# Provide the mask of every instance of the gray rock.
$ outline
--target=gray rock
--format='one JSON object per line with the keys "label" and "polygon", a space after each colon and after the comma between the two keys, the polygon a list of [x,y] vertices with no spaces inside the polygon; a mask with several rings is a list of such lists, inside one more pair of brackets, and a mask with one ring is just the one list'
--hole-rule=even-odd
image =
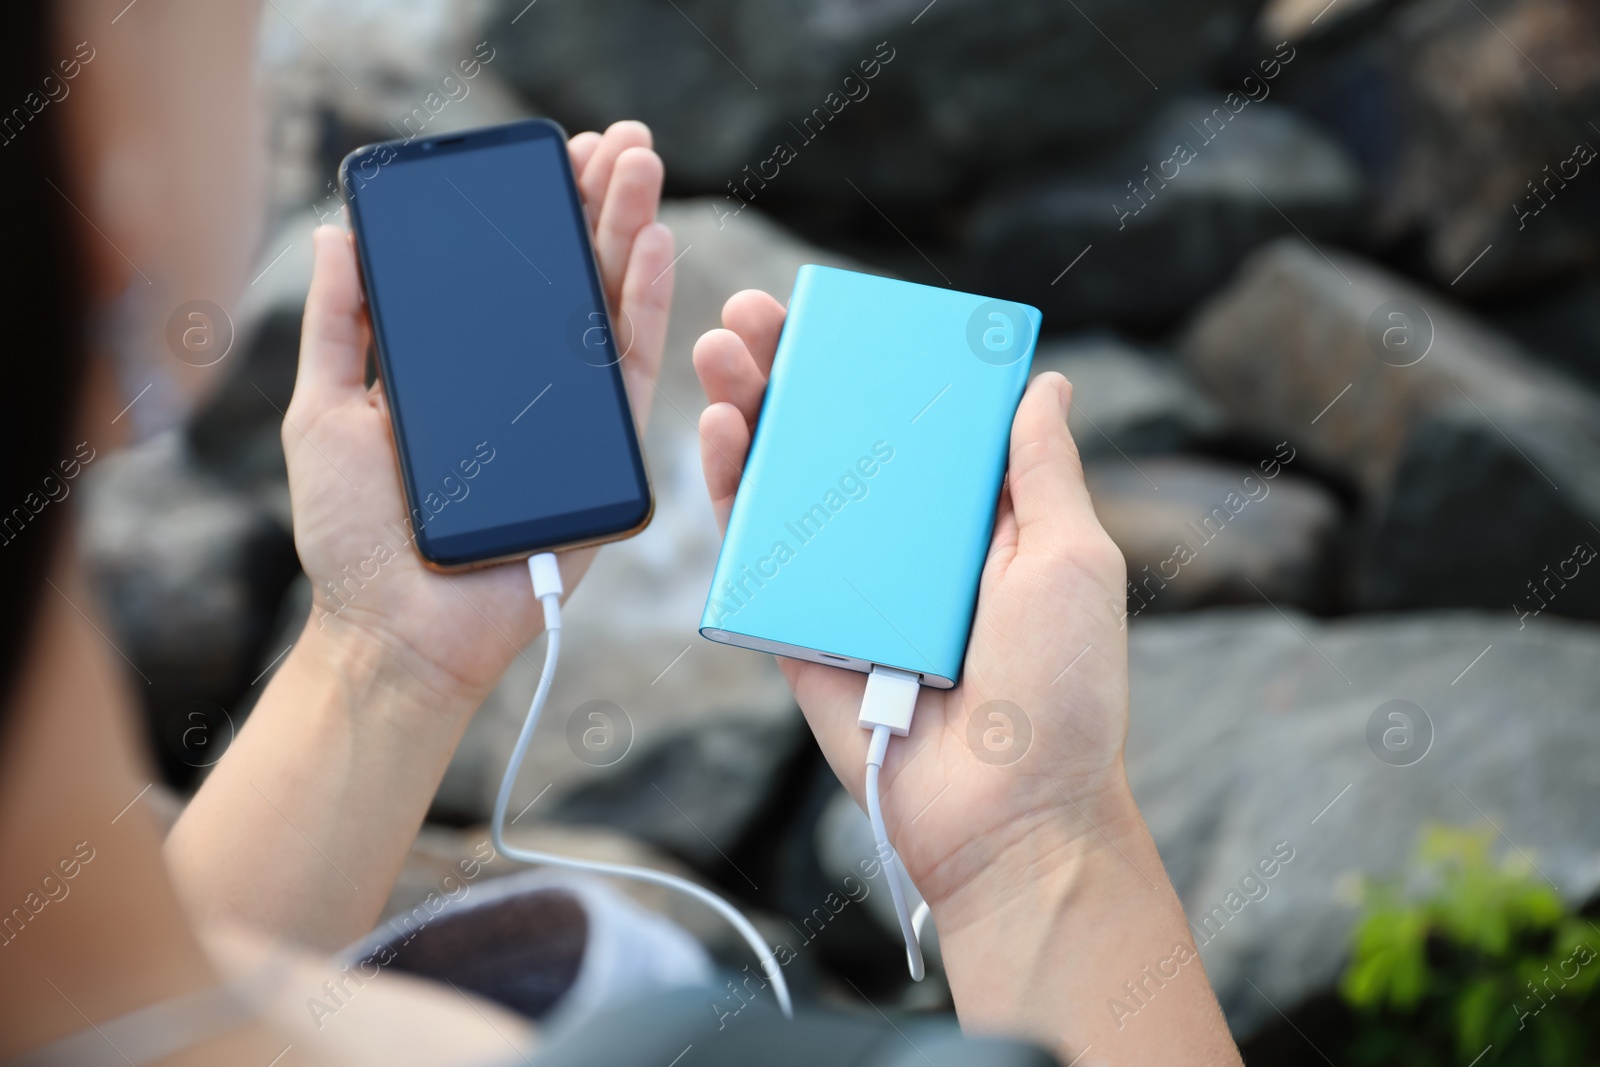
{"label": "gray rock", "polygon": [[[335,0],[276,0],[261,18],[258,79],[267,110],[272,166],[268,176],[273,203],[284,213],[312,208],[338,222],[335,167],[345,153],[361,144],[416,135],[434,135],[526,117],[530,109],[499,75],[503,56],[479,50],[488,0],[424,0],[399,6],[340,3]],[[267,259],[286,247],[281,239],[267,251]],[[464,78],[461,64],[465,59],[476,75]],[[288,253],[309,255],[308,243]],[[259,283],[243,296],[250,300]]]}
{"label": "gray rock", "polygon": [[[694,403],[683,411],[697,418],[704,399],[690,357],[694,343],[705,331],[721,327],[721,309],[730,296],[744,289],[764,289],[786,304],[799,266],[810,263],[884,274],[857,261],[805,242],[755,207],[733,216],[720,215],[716,197],[664,201],[659,217],[674,233],[677,250],[683,254],[674,269],[674,293],[661,386],[674,403]],[[684,420],[669,410],[661,423],[677,430]]]}
{"label": "gray rock", "polygon": [[1206,304],[1182,341],[1183,358],[1197,382],[1242,425],[1272,439],[1289,438],[1317,462],[1348,477],[1376,496],[1386,491],[1412,432],[1428,415],[1469,400],[1497,424],[1520,418],[1600,425],[1600,404],[1572,381],[1528,358],[1519,348],[1437,296],[1353,256],[1286,237],[1250,256],[1228,288]]}
{"label": "gray rock", "polygon": [[1127,601],[1130,615],[1167,612],[1223,603],[1285,603],[1326,610],[1334,592],[1336,538],[1342,520],[1335,498],[1316,483],[1286,471],[1268,454],[1275,476],[1267,479],[1260,469],[1182,456],[1101,459],[1086,464],[1085,474],[1098,519],[1122,551],[1135,589]]}
{"label": "gray rock", "polygon": [[[797,154],[755,197],[823,198],[859,209],[859,195],[840,178],[846,173],[866,195],[925,201],[946,197],[971,178],[999,173],[1021,161],[1113,136],[1148,115],[1169,92],[1201,81],[1210,62],[1238,37],[1254,4],[1240,0],[1190,2],[1083,0],[1076,7],[1037,0],[996,5],[973,0],[875,0],[871,3],[697,0],[667,6],[632,0],[601,5],[561,4],[535,8],[511,25],[522,4],[506,0],[487,24],[508,76],[538,105],[574,129],[597,128],[620,117],[640,117],[653,127],[670,175],[688,191],[725,194],[785,143]],[[887,61],[854,102],[835,106],[839,117],[799,130],[834,92],[844,99],[846,77],[874,58],[881,41]]]}
{"label": "gray rock", "polygon": [[[288,480],[282,441],[284,413],[292,397],[297,368],[302,308],[276,308],[266,315],[243,345],[234,366],[190,418],[186,427],[188,446],[196,464],[210,474],[232,486],[283,493]],[[282,517],[288,524],[287,510]]]}
{"label": "gray rock", "polygon": [[1288,41],[1298,46],[1304,41],[1315,41],[1320,37],[1346,32],[1353,24],[1366,24],[1394,0],[1351,0],[1330,6],[1326,0],[1268,0],[1259,15],[1260,39],[1265,42]]}
{"label": "gray rock", "polygon": [[1325,56],[1296,64],[1286,80],[1285,95],[1339,136],[1362,162],[1374,185],[1373,238],[1420,252],[1420,265],[1435,281],[1467,296],[1520,292],[1600,256],[1600,158],[1577,163],[1573,151],[1580,142],[1600,150],[1600,137],[1589,125],[1600,106],[1600,10],[1589,4],[1546,3],[1541,0],[1484,0],[1472,5],[1443,0],[1391,4],[1376,32],[1349,34]]}
{"label": "gray rock", "polygon": [[[1343,966],[1355,914],[1355,880],[1399,871],[1426,823],[1497,828],[1502,850],[1520,850],[1574,906],[1600,890],[1600,825],[1592,816],[1600,791],[1600,718],[1591,695],[1600,690],[1600,627],[1535,619],[1523,630],[1512,616],[1441,614],[1327,624],[1262,608],[1135,623],[1131,627],[1132,717],[1127,763],[1133,790],[1196,932],[1206,970],[1239,1039],[1278,1017],[1266,998],[1286,1013],[1312,994],[1331,989]],[[1410,756],[1367,744],[1367,726],[1377,708],[1396,698],[1420,705],[1431,723],[1431,745],[1418,763],[1397,767],[1423,748],[1420,716]],[[1295,854],[1266,884],[1267,895],[1228,913],[1228,894],[1281,841]],[[1107,997],[1119,996],[1124,975],[1106,975]],[[1217,906],[1229,917],[1202,924]]]}
{"label": "gray rock", "polygon": [[1584,381],[1592,388],[1600,388],[1600,269],[1577,276],[1566,283],[1541,288],[1508,301],[1486,313],[1490,321],[1540,358]]}
{"label": "gray rock", "polygon": [[1318,240],[1350,231],[1363,196],[1360,171],[1339,145],[1300,116],[1270,100],[1258,103],[1221,92],[1179,100],[1101,163],[1052,175],[990,197],[978,210],[972,229],[974,271],[994,289],[1038,305],[1051,323],[1102,321],[1149,325],[1170,321],[1219,284],[1257,244],[1299,230]]}
{"label": "gray rock", "polygon": [[1184,369],[1174,361],[1150,355],[1108,334],[1094,334],[1041,343],[1033,360],[1033,372],[1057,371],[1073,383],[1073,403],[1068,422],[1082,459],[1118,454],[1135,455],[1176,451],[1211,438],[1221,431],[1226,421],[1220,410],[1190,382]]}
{"label": "gray rock", "polygon": [[[1356,594],[1369,607],[1478,606],[1505,608],[1528,599],[1528,584],[1571,557],[1578,540],[1600,541],[1600,401],[1575,381],[1528,358],[1516,345],[1433,297],[1349,256],[1318,251],[1295,239],[1271,246],[1251,258],[1229,290],[1207,305],[1184,342],[1185,359],[1202,385],[1243,425],[1302,447],[1310,460],[1349,477],[1366,491],[1369,522]],[[1600,617],[1600,578],[1581,577],[1578,587],[1561,593],[1553,610],[1585,617]]]}
{"label": "gray rock", "polygon": [[707,722],[664,739],[618,768],[616,775],[575,788],[548,811],[546,816],[562,823],[604,825],[682,858],[700,868],[737,880],[741,875],[728,858],[755,815],[769,799],[783,767],[794,755],[805,728],[796,715],[778,723],[746,718]]}
{"label": "gray rock", "polygon": [[1482,606],[1537,615],[1545,611],[1600,620],[1600,616],[1600,521],[1600,425],[1581,426],[1554,420],[1497,416],[1492,426],[1481,411],[1463,403],[1448,408],[1423,421],[1410,436],[1393,485],[1366,546],[1357,593],[1363,606],[1385,610],[1427,606]]}
{"label": "gray rock", "polygon": [[280,599],[299,568],[291,538],[259,500],[210,477],[196,467],[179,433],[171,432],[98,460],[85,473],[83,551],[110,622],[113,642],[147,684],[134,686],[142,695],[157,757],[169,780],[181,786],[218,757],[217,747],[232,736],[228,713],[256,674]]}

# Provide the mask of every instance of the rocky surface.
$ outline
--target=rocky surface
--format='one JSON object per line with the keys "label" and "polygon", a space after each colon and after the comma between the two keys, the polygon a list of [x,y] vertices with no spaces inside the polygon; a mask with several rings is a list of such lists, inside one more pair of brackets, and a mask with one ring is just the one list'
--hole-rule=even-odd
{"label": "rocky surface", "polygon": [[237,727],[228,710],[256,676],[278,603],[298,568],[292,542],[269,508],[252,496],[208,475],[196,465],[181,434],[172,431],[132,448],[97,458],[84,474],[83,550],[120,652],[134,671],[135,688],[146,708],[153,750],[169,781],[183,784],[219,758]]}
{"label": "rocky surface", "polygon": [[1286,40],[1297,46],[1306,41],[1317,41],[1319,37],[1347,31],[1353,23],[1366,22],[1389,6],[1390,0],[1351,0],[1330,6],[1323,0],[1268,0],[1261,12],[1259,22],[1262,39],[1266,41]]}
{"label": "rocky surface", "polygon": [[1553,284],[1486,308],[1490,321],[1498,328],[1514,337],[1527,349],[1585,382],[1592,388],[1600,388],[1600,270],[1592,270],[1558,284]]}
{"label": "rocky surface", "polygon": [[1149,353],[1105,332],[1040,343],[1031,367],[1034,374],[1052,370],[1062,374],[1073,384],[1073,401],[1068,423],[1080,455],[1085,460],[1116,454],[1135,455],[1167,453],[1202,444],[1223,432],[1227,418],[1189,379],[1185,370],[1172,359]]}
{"label": "rocky surface", "polygon": [[[503,81],[501,57],[490,49],[478,50],[489,0],[419,0],[397,5],[385,0],[276,0],[263,7],[259,48],[262,92],[267,104],[274,204],[278,207],[315,205],[322,213],[337,216],[336,165],[345,153],[361,144],[419,134],[436,134],[512,120],[529,114],[529,109]],[[462,78],[462,60],[477,61],[473,78]],[[266,254],[268,259],[284,246],[280,242]]]}
{"label": "rocky surface", "polygon": [[[1253,4],[1232,0],[1190,2],[1083,0],[1076,8],[1041,0],[995,5],[975,0],[886,0],[854,4],[726,3],[696,0],[665,6],[642,2],[536,7],[511,23],[524,4],[506,0],[486,25],[511,78],[533,103],[574,128],[596,127],[625,116],[650,122],[671,175],[685,189],[722,195],[746,177],[743,167],[782,175],[755,194],[854,203],[858,195],[841,179],[846,175],[868,196],[927,202],[948,196],[972,177],[992,175],[1021,161],[1114,136],[1149,114],[1169,92],[1199,82],[1209,63],[1240,37]],[[763,166],[780,143],[791,146],[797,159]],[[1157,20],[1168,32],[1147,32]],[[870,71],[870,80],[845,82]]]}
{"label": "rocky surface", "polygon": [[1426,606],[1485,606],[1538,615],[1545,611],[1582,618],[1600,618],[1600,518],[1600,423],[1578,425],[1533,417],[1497,417],[1490,426],[1483,411],[1463,402],[1422,420],[1410,436],[1394,481],[1366,545],[1357,593],[1364,605],[1387,610]]}
{"label": "rocky surface", "polygon": [[[796,716],[767,720],[738,717],[705,723],[662,739],[625,764],[619,764],[614,775],[574,789],[554,803],[544,817],[563,823],[605,825],[681,858],[700,869],[724,868],[732,862],[727,858],[763,806],[772,801],[773,790],[782,784],[782,771],[803,739],[804,723]],[[738,878],[737,870],[719,870],[723,878]]]}
{"label": "rocky surface", "polygon": [[197,466],[237,489],[251,491],[271,504],[286,530],[292,526],[286,491],[287,471],[282,442],[283,415],[292,397],[297,367],[301,308],[279,306],[267,310],[218,386],[189,419],[185,428],[187,448]]}
{"label": "rocky surface", "polygon": [[[1591,624],[1534,620],[1523,629],[1512,614],[1430,614],[1326,624],[1261,607],[1131,624],[1132,719],[1127,762],[1133,789],[1192,923],[1207,970],[1238,1038],[1279,1017],[1261,994],[1286,1013],[1308,995],[1334,986],[1355,916],[1354,880],[1398,871],[1427,823],[1496,828],[1501,849],[1524,852],[1567,900],[1577,905],[1600,891],[1600,826],[1591,815],[1600,793],[1600,718],[1591,695],[1600,689],[1600,629]],[[1420,705],[1432,727],[1413,714],[1416,741],[1408,755],[1368,746],[1367,725],[1381,705],[1398,698]],[[1256,900],[1228,895],[1281,841],[1294,851]],[[1106,975],[1107,997],[1118,995],[1123,976]],[[1417,757],[1425,731],[1432,743],[1411,766],[1394,765]],[[1227,919],[1202,923],[1219,906]]]}
{"label": "rocky surface", "polygon": [[1287,237],[1251,255],[1227,288],[1205,305],[1183,339],[1182,353],[1196,380],[1231,414],[1270,436],[1290,437],[1314,458],[1377,493],[1388,486],[1412,430],[1429,414],[1468,400],[1492,418],[1551,418],[1581,424],[1594,422],[1600,406],[1564,376],[1550,372],[1509,341],[1426,289],[1350,255]]}
{"label": "rocky surface", "polygon": [[[1364,488],[1371,525],[1365,549],[1367,564],[1356,591],[1364,603],[1383,608],[1468,605],[1508,607],[1542,577],[1541,568],[1571,558],[1576,540],[1600,534],[1600,399],[1569,378],[1532,361],[1518,346],[1428,292],[1348,255],[1315,248],[1293,237],[1254,254],[1228,289],[1206,305],[1182,343],[1186,362],[1199,382],[1238,420],[1303,448],[1309,459],[1347,476]],[[1593,617],[1597,594],[1592,589],[1560,597],[1560,612]]]}
{"label": "rocky surface", "polygon": [[1343,148],[1307,120],[1270,99],[1273,83],[1252,77],[1248,96],[1239,91],[1187,98],[1174,103],[1120,147],[1086,164],[989,195],[978,207],[972,227],[972,268],[990,287],[1039,306],[1055,325],[1110,321],[1149,327],[1165,324],[1211,290],[1259,243],[1299,230],[1317,240],[1348,233],[1357,220],[1363,190],[1361,173]]}
{"label": "rocky surface", "polygon": [[1128,611],[1134,617],[1225,603],[1286,603],[1319,610],[1329,607],[1335,591],[1335,545],[1342,521],[1337,501],[1315,482],[1288,472],[1269,452],[1264,459],[1274,476],[1266,477],[1262,469],[1183,456],[1109,457],[1086,463],[1085,472],[1097,517],[1123,553],[1136,592],[1129,596]]}
{"label": "rocky surface", "polygon": [[1600,104],[1600,8],[1557,0],[1482,0],[1474,5],[1441,0],[1388,5],[1380,24],[1367,33],[1333,35],[1325,52],[1296,65],[1286,80],[1286,97],[1336,132],[1363,162],[1374,183],[1375,203],[1370,229],[1377,240],[1419,248],[1418,267],[1464,294],[1520,291],[1583,264],[1593,264],[1600,253],[1600,177],[1595,174],[1600,136],[1590,125]]}

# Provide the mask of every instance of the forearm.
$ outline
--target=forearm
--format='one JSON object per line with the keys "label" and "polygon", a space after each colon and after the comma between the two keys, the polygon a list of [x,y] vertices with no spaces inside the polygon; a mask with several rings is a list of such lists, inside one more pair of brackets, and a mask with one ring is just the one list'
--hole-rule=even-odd
{"label": "forearm", "polygon": [[422,676],[410,657],[350,626],[310,623],[280,668],[232,745],[181,817],[166,843],[167,860],[186,903],[199,917],[244,923],[299,943],[332,951],[365,934],[377,920],[459,739],[481,695],[461,693],[442,679]]}
{"label": "forearm", "polygon": [[1065,1063],[1094,1064],[1237,1065],[1241,1062],[1198,956],[1182,908],[1141,817],[1124,787],[1106,807],[1070,806],[1019,844],[1009,857],[935,915],[952,992],[964,1028],[977,1032],[1021,1033],[1050,1046]]}

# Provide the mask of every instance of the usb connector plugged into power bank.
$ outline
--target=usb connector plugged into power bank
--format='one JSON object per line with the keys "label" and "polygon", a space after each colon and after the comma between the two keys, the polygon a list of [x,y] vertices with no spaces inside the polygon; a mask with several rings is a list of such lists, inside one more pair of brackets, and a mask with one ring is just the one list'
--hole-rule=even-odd
{"label": "usb connector plugged into power bank", "polygon": [[907,736],[921,683],[920,675],[890,667],[875,665],[870,672],[858,718],[858,724],[866,729],[882,726],[892,735],[902,737]]}

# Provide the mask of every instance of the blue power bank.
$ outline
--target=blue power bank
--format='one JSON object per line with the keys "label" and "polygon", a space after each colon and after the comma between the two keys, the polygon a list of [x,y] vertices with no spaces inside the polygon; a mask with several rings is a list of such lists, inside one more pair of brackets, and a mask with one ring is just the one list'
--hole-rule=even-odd
{"label": "blue power bank", "polygon": [[1008,454],[1011,424],[1027,380],[1042,315],[1032,306],[815,265],[799,268],[767,391],[700,625],[702,636],[717,642],[862,671],[881,665],[920,674],[924,685],[951,688],[959,677]]}

